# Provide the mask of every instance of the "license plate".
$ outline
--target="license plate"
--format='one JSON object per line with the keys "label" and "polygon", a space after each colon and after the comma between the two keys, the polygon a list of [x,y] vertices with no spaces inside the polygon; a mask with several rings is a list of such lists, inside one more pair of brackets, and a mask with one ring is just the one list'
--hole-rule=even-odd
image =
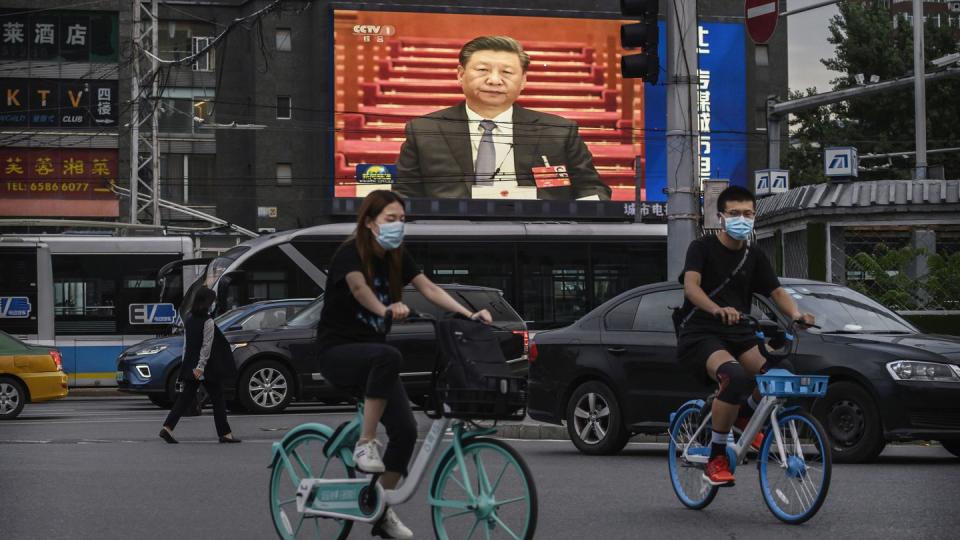
{"label": "license plate", "polygon": [[117,371],[116,374],[116,380],[119,382],[123,382],[125,379],[125,373],[122,371]]}

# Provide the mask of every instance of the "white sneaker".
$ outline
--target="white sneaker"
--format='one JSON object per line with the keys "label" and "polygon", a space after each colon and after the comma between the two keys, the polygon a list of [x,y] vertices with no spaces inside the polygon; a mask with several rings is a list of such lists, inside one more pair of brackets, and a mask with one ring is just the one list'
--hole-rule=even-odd
{"label": "white sneaker", "polygon": [[374,527],[371,533],[373,535],[377,535],[383,538],[390,538],[400,540],[406,540],[414,538],[413,532],[402,523],[394,511],[390,508],[388,508],[379,522]]}
{"label": "white sneaker", "polygon": [[366,473],[383,473],[385,470],[384,464],[381,458],[380,453],[381,443],[375,439],[373,439],[365,443],[358,442],[355,447],[353,457],[357,469]]}

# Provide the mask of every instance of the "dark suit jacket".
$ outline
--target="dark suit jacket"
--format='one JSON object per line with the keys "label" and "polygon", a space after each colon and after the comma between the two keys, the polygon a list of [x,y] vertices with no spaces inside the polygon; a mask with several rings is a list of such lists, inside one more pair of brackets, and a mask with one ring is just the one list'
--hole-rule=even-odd
{"label": "dark suit jacket", "polygon": [[[462,103],[412,120],[406,124],[406,137],[397,162],[397,180],[393,190],[407,197],[446,198],[470,198],[475,178],[466,104]],[[538,198],[549,200],[571,200],[582,197],[596,195],[603,200],[609,200],[611,191],[600,179],[592,161],[592,156],[579,135],[576,123],[555,115],[525,109],[515,104],[513,116],[513,148],[511,153],[514,160],[518,185],[525,186],[536,186],[531,168],[543,166],[542,156],[546,155],[551,166],[566,165],[572,186],[538,189]]]}
{"label": "dark suit jacket", "polygon": [[[214,338],[209,359],[204,370],[204,379],[213,382],[221,382],[225,380],[236,378],[236,368],[230,346],[219,328],[214,325]],[[198,365],[203,338],[203,325],[210,317],[197,317],[190,313],[184,321],[185,344],[182,363],[180,367],[180,378],[185,381],[194,379],[193,371]]]}

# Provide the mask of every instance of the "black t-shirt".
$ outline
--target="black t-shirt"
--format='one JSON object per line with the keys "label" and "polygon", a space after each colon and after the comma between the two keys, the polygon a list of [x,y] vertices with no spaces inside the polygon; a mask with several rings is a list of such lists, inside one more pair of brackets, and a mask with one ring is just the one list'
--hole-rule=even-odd
{"label": "black t-shirt", "polygon": [[[354,271],[363,273],[362,263],[355,242],[351,240],[340,246],[333,256],[328,272],[327,287],[318,329],[318,343],[321,350],[338,344],[357,342],[385,342],[383,331],[384,320],[361,306],[354,297],[346,280],[347,274]],[[373,267],[373,292],[385,306],[391,303],[389,291],[389,267],[386,259],[374,256]],[[403,249],[401,277],[403,286],[410,283],[421,271],[407,250]]]}
{"label": "black t-shirt", "polygon": [[[750,313],[753,293],[758,293],[768,297],[775,289],[780,288],[780,282],[771,264],[765,254],[755,246],[751,246],[747,259],[740,270],[712,299],[719,307],[733,307],[744,313]],[[734,270],[743,258],[746,247],[736,250],[729,249],[715,236],[708,236],[694,241],[689,245],[683,272],[679,278],[682,285],[686,271],[695,271],[701,273],[701,287],[707,295],[721,284]],[[750,333],[749,329],[743,325],[728,326],[718,319],[697,308],[681,330],[681,335],[695,333],[734,334]],[[682,310],[685,316],[695,306],[686,298]]]}

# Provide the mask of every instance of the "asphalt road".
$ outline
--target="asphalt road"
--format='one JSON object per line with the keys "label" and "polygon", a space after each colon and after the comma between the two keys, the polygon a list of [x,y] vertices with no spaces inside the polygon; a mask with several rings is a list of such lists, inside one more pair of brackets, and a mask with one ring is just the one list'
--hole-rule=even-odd
{"label": "asphalt road", "polygon": [[[274,538],[267,502],[269,446],[288,429],[306,420],[337,424],[351,415],[349,410],[300,405],[283,415],[230,417],[234,431],[245,443],[237,445],[217,445],[211,414],[183,420],[175,432],[181,445],[166,445],[155,436],[166,413],[140,398],[74,398],[29,406],[18,420],[0,423],[0,539],[39,538]],[[956,538],[960,517],[956,504],[960,493],[960,461],[938,446],[908,445],[890,446],[874,465],[836,465],[827,501],[820,513],[804,526],[784,526],[771,515],[761,500],[754,466],[741,468],[737,487],[725,490],[709,508],[700,512],[684,509],[674,496],[667,477],[665,444],[632,443],[620,456],[590,457],[580,455],[568,441],[511,440],[533,470],[540,499],[537,539],[600,538],[604,540],[646,538]],[[421,539],[433,537],[424,486],[419,494],[397,512]],[[368,526],[356,526],[352,537],[367,537]]]}

